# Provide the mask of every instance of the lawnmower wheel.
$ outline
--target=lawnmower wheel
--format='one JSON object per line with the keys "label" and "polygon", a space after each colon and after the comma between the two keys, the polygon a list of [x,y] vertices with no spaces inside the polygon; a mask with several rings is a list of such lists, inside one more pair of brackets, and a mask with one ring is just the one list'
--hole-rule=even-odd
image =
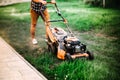
{"label": "lawnmower wheel", "polygon": [[67,60],[72,60],[72,58],[70,54],[68,53],[66,53],[65,58]]}
{"label": "lawnmower wheel", "polygon": [[92,54],[90,51],[87,51],[88,56],[89,55],[88,59],[91,60],[95,59],[94,58],[93,52]]}
{"label": "lawnmower wheel", "polygon": [[48,46],[48,51],[54,54],[57,54],[57,49],[55,45],[53,44],[49,45]]}
{"label": "lawnmower wheel", "polygon": [[53,44],[48,36],[48,43],[51,43],[49,44],[48,45],[48,51],[54,54],[57,54],[57,48],[54,42]]}

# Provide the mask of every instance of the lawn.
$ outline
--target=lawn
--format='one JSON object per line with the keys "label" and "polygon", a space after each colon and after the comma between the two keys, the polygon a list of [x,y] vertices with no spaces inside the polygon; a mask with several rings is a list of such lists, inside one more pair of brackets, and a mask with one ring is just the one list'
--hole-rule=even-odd
{"label": "lawn", "polygon": [[[93,61],[83,60],[85,59],[79,60],[77,59],[73,61],[64,61],[57,59],[57,57],[51,53],[48,52],[47,47],[47,46],[44,40],[45,38],[45,30],[43,22],[39,17],[39,20],[36,29],[36,36],[39,42],[38,45],[32,45],[31,41],[30,32],[30,13],[29,15],[30,7],[30,2],[17,4],[1,7],[0,8],[0,36],[4,38],[11,46],[27,60],[38,70],[45,76],[50,80],[119,80],[120,78],[119,73],[120,75],[120,50],[120,19],[120,10],[116,9],[109,9],[94,7],[89,5],[85,5],[81,0],[78,1],[68,2],[57,1],[59,9],[60,7],[61,12],[66,19],[68,20],[70,27],[74,33],[81,41],[81,42],[86,44],[88,49],[92,52],[94,53],[95,58]],[[60,18],[55,15],[55,14],[53,10],[54,8],[53,6],[49,4],[48,6],[51,17],[51,19],[55,19]],[[52,26],[57,26],[66,29],[63,23],[52,23]]]}

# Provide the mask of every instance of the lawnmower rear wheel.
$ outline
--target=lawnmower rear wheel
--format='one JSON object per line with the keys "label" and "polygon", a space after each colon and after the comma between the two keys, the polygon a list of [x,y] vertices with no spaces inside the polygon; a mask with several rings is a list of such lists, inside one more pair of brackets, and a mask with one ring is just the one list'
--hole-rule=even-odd
{"label": "lawnmower rear wheel", "polygon": [[57,54],[57,48],[55,43],[52,43],[52,42],[48,36],[48,51],[54,54]]}
{"label": "lawnmower rear wheel", "polygon": [[54,54],[57,54],[57,49],[55,45],[56,44],[50,44],[52,45],[48,45],[48,51]]}

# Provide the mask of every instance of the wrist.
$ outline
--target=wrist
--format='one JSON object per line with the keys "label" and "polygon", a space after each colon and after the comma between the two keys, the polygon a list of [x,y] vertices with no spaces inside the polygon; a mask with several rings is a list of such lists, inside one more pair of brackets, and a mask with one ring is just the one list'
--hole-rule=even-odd
{"label": "wrist", "polygon": [[56,3],[55,0],[51,0],[51,3]]}
{"label": "wrist", "polygon": [[56,1],[54,0],[50,0],[54,2]]}
{"label": "wrist", "polygon": [[39,0],[37,1],[42,2],[44,0]]}

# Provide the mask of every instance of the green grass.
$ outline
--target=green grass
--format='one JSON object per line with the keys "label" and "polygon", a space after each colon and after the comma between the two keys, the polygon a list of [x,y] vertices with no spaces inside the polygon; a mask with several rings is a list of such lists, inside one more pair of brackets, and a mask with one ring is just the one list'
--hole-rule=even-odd
{"label": "green grass", "polygon": [[[95,60],[91,61],[86,60],[82,59],[82,60],[67,61],[63,61],[59,60],[56,56],[51,53],[50,54],[47,50],[47,46],[44,40],[45,36],[45,30],[44,25],[41,19],[39,19],[36,29],[36,36],[39,42],[38,45],[32,45],[31,41],[30,32],[30,16],[29,11],[30,7],[30,3],[26,3],[16,4],[4,7],[0,7],[0,36],[2,36],[9,44],[15,48],[17,52],[21,54],[24,57],[44,75],[50,80],[119,80],[120,78],[119,76],[120,72],[120,63],[119,65],[120,59],[120,44],[120,33],[119,35],[120,27],[120,18],[119,13],[120,15],[120,10],[111,9],[107,9],[92,7],[88,5],[84,5],[80,0],[78,2],[74,1],[72,3],[70,2],[58,2],[58,7],[60,8],[61,12],[66,19],[68,20],[70,27],[78,38],[80,38],[81,42],[87,44],[87,48],[92,52],[93,52],[95,56]],[[51,5],[47,5],[50,11],[51,19],[61,19],[51,11],[53,8]],[[53,26],[59,26],[63,28],[65,28],[64,24],[62,23],[52,23]]]}

